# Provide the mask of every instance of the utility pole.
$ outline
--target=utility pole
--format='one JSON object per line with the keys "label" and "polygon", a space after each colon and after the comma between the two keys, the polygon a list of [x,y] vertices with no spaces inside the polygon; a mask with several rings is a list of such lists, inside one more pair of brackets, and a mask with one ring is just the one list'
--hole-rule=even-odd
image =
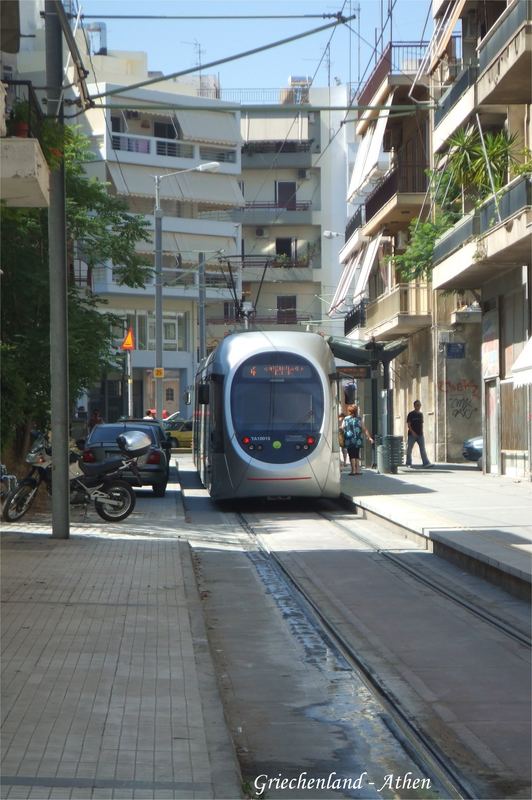
{"label": "utility pole", "polygon": [[206,357],[206,297],[205,274],[205,253],[199,252],[198,275],[198,312],[199,334],[199,363]]}
{"label": "utility pole", "polygon": [[[70,536],[69,477],[69,400],[68,377],[68,315],[65,186],[64,157],[58,166],[50,171],[50,204],[48,212],[48,237],[50,293],[50,361],[51,391],[51,427],[53,454],[52,479],[52,538],[66,539]],[[56,119],[60,126],[64,124],[61,94],[63,79],[62,33],[55,0],[45,0],[45,29],[47,96],[47,115]]]}

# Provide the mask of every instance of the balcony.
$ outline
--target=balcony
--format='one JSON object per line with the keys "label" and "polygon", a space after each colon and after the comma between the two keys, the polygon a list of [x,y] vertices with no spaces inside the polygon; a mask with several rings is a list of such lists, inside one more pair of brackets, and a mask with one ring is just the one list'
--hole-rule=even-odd
{"label": "balcony", "polygon": [[[0,114],[1,118],[0,161],[0,195],[6,206],[13,207],[28,208],[49,207],[49,167],[37,136],[42,136],[45,121],[31,83],[26,81],[3,81],[2,85]],[[9,116],[6,120],[6,110]]]}
{"label": "balcony", "polygon": [[235,223],[241,223],[245,225],[252,225],[265,226],[274,224],[307,225],[312,224],[312,214],[313,204],[309,202],[291,202],[282,206],[275,201],[250,201],[245,203],[245,208],[231,210],[231,217]]}
{"label": "balcony", "polygon": [[505,104],[525,104],[530,102],[530,75],[532,71],[532,0],[515,0],[498,19],[481,42],[478,49],[480,78],[478,84],[478,98],[480,103]]}
{"label": "balcony", "polygon": [[243,143],[242,152],[242,168],[251,169],[270,169],[274,166],[278,168],[307,169],[312,166],[312,152],[319,152],[319,146],[312,147],[313,139],[304,141],[251,141]]}
{"label": "balcony", "polygon": [[495,198],[487,199],[478,209],[456,225],[436,242],[434,254],[433,287],[447,289],[479,288],[487,281],[504,271],[529,262],[532,240],[532,182],[530,176],[522,176],[511,182],[499,196],[496,202]]}
{"label": "balcony", "polygon": [[431,307],[431,291],[426,284],[399,284],[388,294],[383,295],[368,304],[366,311],[366,333],[378,340],[394,339],[398,336],[412,335],[419,330],[432,324]]}
{"label": "balcony", "polygon": [[364,299],[347,313],[344,319],[344,336],[348,336],[349,333],[358,328],[362,328],[366,326],[366,311],[369,300]]}
{"label": "balcony", "polygon": [[474,85],[478,77],[479,69],[477,66],[468,66],[458,75],[455,81],[439,100],[438,107],[435,112],[435,127],[437,127],[444,118],[458,102],[470,87]]}
{"label": "balcony", "polygon": [[[368,79],[358,94],[357,101],[358,105],[369,105],[387,77],[393,75],[399,76],[410,85],[411,81],[408,75],[415,75],[428,46],[429,42],[400,42],[396,43],[389,43]],[[365,111],[359,110],[359,118],[363,115]]]}
{"label": "balcony", "polygon": [[312,269],[321,266],[320,261],[315,257],[288,258],[275,256],[258,255],[256,256],[245,256],[242,261],[242,276],[244,281],[257,282],[262,280],[280,282],[291,282],[312,281],[313,277]]}
{"label": "balcony", "polygon": [[159,168],[190,169],[202,162],[216,161],[223,165],[228,165],[229,169],[222,171],[236,172],[229,167],[238,165],[237,173],[240,169],[239,158],[236,149],[222,148],[215,146],[186,143],[175,139],[168,139],[127,133],[115,132],[109,134],[106,129],[103,144],[103,157],[109,161],[116,161],[117,155],[122,163],[132,164],[149,165]]}
{"label": "balcony", "polygon": [[383,225],[397,224],[403,227],[411,219],[415,217],[422,205],[427,187],[427,165],[402,163],[385,177],[367,199],[365,205],[365,220],[364,235],[370,236],[377,232]]}

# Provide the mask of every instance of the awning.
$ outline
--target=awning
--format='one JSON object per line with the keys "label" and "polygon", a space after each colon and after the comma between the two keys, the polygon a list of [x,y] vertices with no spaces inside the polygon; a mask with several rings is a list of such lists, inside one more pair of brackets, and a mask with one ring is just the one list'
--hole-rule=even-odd
{"label": "awning", "polygon": [[[160,181],[160,198],[169,200],[184,201],[216,206],[229,207],[244,206],[244,199],[236,179],[229,175],[190,172],[170,176],[165,180]],[[108,162],[107,166],[113,183],[118,194],[155,198],[155,186],[154,175],[155,167],[149,167],[137,165],[113,164]]]}
{"label": "awning", "polygon": [[454,2],[450,2],[439,24],[436,28],[428,47],[428,51],[430,60],[429,71],[429,75],[433,72],[439,62],[442,58],[449,42],[453,31],[459,19],[466,2],[466,0],[454,0]]}
{"label": "awning", "polygon": [[404,339],[387,342],[377,342],[351,339],[343,337],[334,337],[330,336],[327,340],[334,356],[354,364],[366,364],[379,361],[387,364],[408,347],[408,340]]}
{"label": "awning", "polygon": [[292,113],[292,115],[260,117],[256,117],[246,114],[242,114],[241,123],[242,138],[246,141],[305,141],[309,139],[308,126],[308,114]]}
{"label": "awning", "polygon": [[234,145],[240,144],[241,139],[236,114],[222,111],[192,110],[176,110],[175,115],[181,129],[183,139],[188,141]]}
{"label": "awning", "polygon": [[368,280],[377,254],[378,248],[383,234],[379,234],[369,242],[366,248],[364,258],[358,278],[354,288],[354,303],[355,305],[364,293],[365,293]]}
{"label": "awning", "polygon": [[[212,255],[211,251],[222,250],[229,252],[234,248],[234,239],[228,236],[210,235],[207,233],[201,235],[167,231],[163,230],[162,237],[162,251],[165,253],[180,253],[185,260],[191,260],[190,255],[195,253],[208,251]],[[154,246],[154,233],[152,230],[152,240],[145,242],[139,242],[136,248],[137,252],[144,252],[149,253],[153,252]],[[163,227],[165,220],[163,217]]]}
{"label": "awning", "polygon": [[385,104],[386,108],[379,112],[379,116],[367,131],[360,144],[360,162],[358,150],[348,194],[348,202],[353,202],[358,192],[360,192],[372,177],[379,164],[384,135],[387,124],[394,93],[388,95]]}
{"label": "awning", "polygon": [[364,247],[355,254],[345,266],[343,271],[337,288],[329,309],[327,313],[329,316],[336,312],[344,304],[353,282],[357,268],[364,252]]}
{"label": "awning", "polygon": [[532,338],[530,338],[524,348],[512,366],[512,371],[514,388],[517,388],[528,385],[532,385]]}

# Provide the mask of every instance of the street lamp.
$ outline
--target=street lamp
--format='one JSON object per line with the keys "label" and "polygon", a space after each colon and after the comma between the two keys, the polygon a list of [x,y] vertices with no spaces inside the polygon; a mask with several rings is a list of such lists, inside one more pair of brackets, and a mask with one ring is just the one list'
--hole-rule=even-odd
{"label": "street lamp", "polygon": [[163,399],[162,395],[164,371],[163,364],[163,314],[162,291],[162,221],[163,215],[160,205],[160,182],[165,178],[189,172],[217,172],[220,166],[219,162],[214,161],[201,164],[195,167],[152,176],[155,180],[155,209],[154,213],[155,223],[155,357],[155,365],[154,374],[156,391],[155,395],[156,417],[162,419]]}

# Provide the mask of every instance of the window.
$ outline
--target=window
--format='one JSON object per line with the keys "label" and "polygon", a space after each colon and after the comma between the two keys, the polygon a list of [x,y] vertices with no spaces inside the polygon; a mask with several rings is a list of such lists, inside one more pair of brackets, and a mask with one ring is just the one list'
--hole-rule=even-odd
{"label": "window", "polygon": [[276,184],[276,202],[278,207],[284,208],[290,210],[296,210],[296,183],[292,181],[278,181]]}
{"label": "window", "polygon": [[276,238],[275,244],[276,246],[276,256],[285,256],[292,260],[296,260],[297,256],[297,240],[290,238]]}
{"label": "window", "polygon": [[122,117],[120,116],[111,116],[111,129],[113,133],[118,133],[122,132]]}
{"label": "window", "polygon": [[293,324],[297,322],[297,299],[295,295],[291,296],[277,296],[277,324]]}
{"label": "window", "polygon": [[165,390],[165,400],[168,402],[174,402],[174,389],[168,386]]}
{"label": "window", "polygon": [[224,302],[224,322],[234,322],[236,317],[235,308],[235,302]]}
{"label": "window", "polygon": [[163,122],[154,122],[154,135],[156,138],[169,139],[174,139],[178,138],[177,133],[175,126],[171,123]]}

